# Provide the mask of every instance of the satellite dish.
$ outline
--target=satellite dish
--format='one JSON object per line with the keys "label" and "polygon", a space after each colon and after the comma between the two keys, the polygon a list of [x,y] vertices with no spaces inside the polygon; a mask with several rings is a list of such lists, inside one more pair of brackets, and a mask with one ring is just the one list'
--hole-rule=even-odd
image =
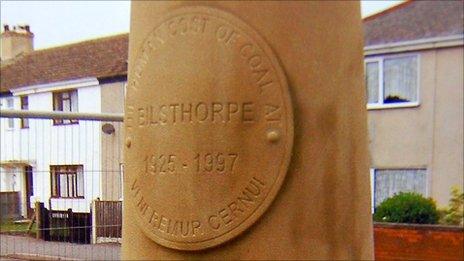
{"label": "satellite dish", "polygon": [[106,123],[102,125],[102,131],[106,134],[113,134],[115,131],[115,127],[110,123]]}

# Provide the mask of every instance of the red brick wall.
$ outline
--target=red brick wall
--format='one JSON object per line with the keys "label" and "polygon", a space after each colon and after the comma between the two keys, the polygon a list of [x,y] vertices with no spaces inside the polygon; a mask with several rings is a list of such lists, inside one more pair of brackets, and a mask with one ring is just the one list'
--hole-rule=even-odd
{"label": "red brick wall", "polygon": [[375,256],[376,260],[397,259],[409,259],[422,260],[426,259],[443,260],[464,260],[464,229],[461,227],[457,227],[430,225],[400,224],[384,223],[374,223],[374,230]]}

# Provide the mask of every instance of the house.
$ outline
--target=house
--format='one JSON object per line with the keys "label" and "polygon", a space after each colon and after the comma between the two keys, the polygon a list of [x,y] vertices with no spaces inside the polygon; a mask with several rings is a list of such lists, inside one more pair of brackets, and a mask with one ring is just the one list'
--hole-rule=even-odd
{"label": "house", "polygon": [[[1,118],[0,127],[0,192],[9,191],[20,191],[22,217],[31,216],[31,209],[36,201],[44,202],[46,207],[55,210],[66,210],[70,208],[76,212],[89,212],[91,201],[96,199],[117,200],[122,197],[122,152],[121,141],[123,128],[117,128],[113,134],[103,133],[102,126],[106,123],[61,119],[49,120]],[[10,28],[6,24],[1,35],[2,59],[0,81],[0,99],[2,111],[9,109],[39,111],[55,111],[87,113],[122,113],[124,105],[124,93],[126,81],[128,34],[92,40],[43,50],[33,51],[33,36],[28,25]]]}
{"label": "house", "polygon": [[[371,164],[373,205],[378,205],[381,201],[399,191],[415,191],[434,198],[440,206],[447,204],[451,185],[463,185],[463,1],[415,2],[409,1],[364,19],[365,43],[366,87]],[[92,125],[66,120],[44,124],[34,120],[5,119],[1,118],[1,149],[0,158],[1,168],[0,191],[16,190],[22,191],[24,206],[30,206],[31,202],[38,200],[59,209],[73,208],[79,211],[88,211],[90,202],[95,199],[119,199],[121,195],[121,154],[111,159],[107,144],[121,144],[121,132],[117,131],[113,136],[101,132],[102,123]],[[0,100],[3,110],[7,108],[48,111],[54,110],[101,113],[106,112],[122,112],[127,70],[127,34],[87,41],[44,50],[32,51],[32,43],[25,40],[33,38],[29,26],[12,30],[5,27],[2,36],[2,48],[19,47],[2,53]],[[57,186],[60,173],[71,173],[75,191],[61,191]],[[40,137],[32,146],[27,139],[19,139],[19,133],[29,133],[31,140]],[[77,140],[68,133],[83,133]],[[91,148],[91,152],[81,148]],[[117,178],[110,173],[118,173]]]}
{"label": "house", "polygon": [[451,186],[463,187],[463,60],[463,27],[463,1],[409,1],[364,19],[365,43],[365,64],[368,120],[372,173],[373,200],[376,206],[386,198],[400,191],[415,191],[436,200],[439,206],[447,205]]}

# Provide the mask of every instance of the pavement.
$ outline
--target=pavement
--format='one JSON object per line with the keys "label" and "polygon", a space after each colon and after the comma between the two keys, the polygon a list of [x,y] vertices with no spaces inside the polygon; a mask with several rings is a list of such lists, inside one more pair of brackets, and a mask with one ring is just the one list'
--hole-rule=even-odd
{"label": "pavement", "polygon": [[116,243],[96,244],[82,244],[59,242],[55,242],[45,241],[26,236],[0,234],[0,261],[5,260],[120,260],[120,244]]}

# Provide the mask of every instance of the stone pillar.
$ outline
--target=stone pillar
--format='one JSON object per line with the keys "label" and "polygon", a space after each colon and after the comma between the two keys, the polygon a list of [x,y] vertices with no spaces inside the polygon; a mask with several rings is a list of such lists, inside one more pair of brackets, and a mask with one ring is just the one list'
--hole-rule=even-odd
{"label": "stone pillar", "polygon": [[373,253],[366,124],[365,93],[363,78],[363,42],[359,2],[322,2],[156,2],[134,1],[132,5],[129,62],[129,73],[125,117],[125,164],[122,259],[326,259],[373,259]]}

